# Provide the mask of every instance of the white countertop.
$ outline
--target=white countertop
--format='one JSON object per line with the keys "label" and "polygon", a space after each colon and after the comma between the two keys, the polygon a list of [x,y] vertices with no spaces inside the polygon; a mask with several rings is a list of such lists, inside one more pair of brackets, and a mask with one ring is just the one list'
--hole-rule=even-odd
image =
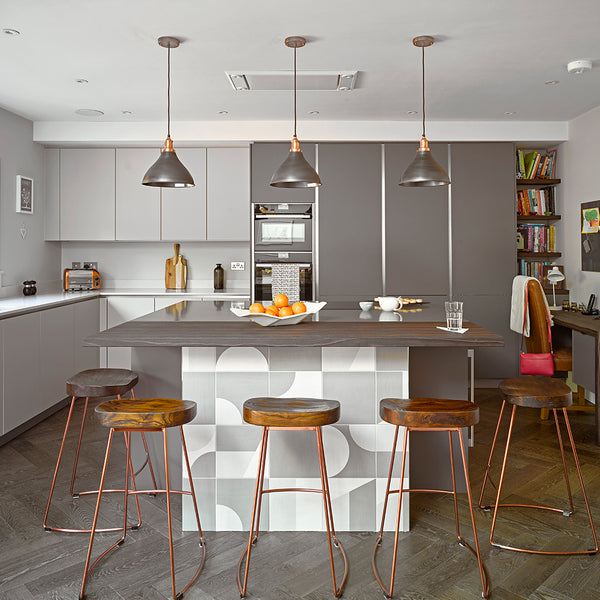
{"label": "white countertop", "polygon": [[99,297],[118,296],[145,296],[180,297],[211,300],[216,299],[225,299],[240,300],[249,299],[250,295],[248,291],[238,289],[217,291],[211,288],[188,290],[168,290],[164,288],[116,288],[114,289],[103,289],[96,291],[66,292],[62,291],[54,292],[40,292],[32,296],[19,296],[0,298],[0,319],[7,318],[76,302],[80,302]]}

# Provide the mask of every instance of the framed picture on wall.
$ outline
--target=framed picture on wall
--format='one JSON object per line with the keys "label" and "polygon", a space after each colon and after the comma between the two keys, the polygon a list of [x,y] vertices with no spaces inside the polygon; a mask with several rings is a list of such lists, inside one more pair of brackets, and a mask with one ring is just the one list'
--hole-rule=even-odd
{"label": "framed picture on wall", "polygon": [[33,214],[33,192],[34,184],[33,179],[18,175],[16,178],[16,211],[22,213]]}

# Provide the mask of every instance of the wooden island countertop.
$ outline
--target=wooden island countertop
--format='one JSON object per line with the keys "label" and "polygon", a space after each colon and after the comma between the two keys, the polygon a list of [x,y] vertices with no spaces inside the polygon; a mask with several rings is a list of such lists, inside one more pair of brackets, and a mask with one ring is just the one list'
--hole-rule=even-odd
{"label": "wooden island countertop", "polygon": [[106,347],[333,347],[458,347],[468,348],[504,346],[503,337],[465,320],[466,333],[462,334],[440,330],[436,326],[445,326],[442,304],[423,304],[420,308],[393,313],[384,313],[378,309],[365,313],[357,309],[324,308],[318,314],[295,325],[265,327],[236,316],[229,310],[231,302],[185,301],[101,332],[86,339],[86,345]]}

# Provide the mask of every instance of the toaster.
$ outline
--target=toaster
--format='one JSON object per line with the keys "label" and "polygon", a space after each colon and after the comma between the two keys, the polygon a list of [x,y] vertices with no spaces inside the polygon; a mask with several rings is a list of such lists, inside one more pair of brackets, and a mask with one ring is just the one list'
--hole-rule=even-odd
{"label": "toaster", "polygon": [[65,291],[73,291],[96,290],[101,288],[101,278],[99,272],[94,269],[71,269],[67,268],[64,270],[63,285]]}

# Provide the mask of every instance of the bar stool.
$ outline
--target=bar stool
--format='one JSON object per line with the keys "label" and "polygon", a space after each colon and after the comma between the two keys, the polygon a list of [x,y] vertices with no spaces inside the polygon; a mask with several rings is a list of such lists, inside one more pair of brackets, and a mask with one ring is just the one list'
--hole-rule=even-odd
{"label": "bar stool", "polygon": [[[561,380],[549,377],[525,376],[503,380],[498,386],[504,398],[497,424],[488,461],[479,500],[479,507],[486,510],[494,509],[490,535],[490,544],[495,547],[534,554],[563,555],[595,554],[599,550],[598,543],[576,449],[571,430],[567,410],[573,401],[570,388]],[[518,406],[539,409],[551,409],[554,417],[570,508],[566,509],[546,506],[500,502],[516,410]],[[574,509],[557,410],[562,410],[563,415],[583,496],[594,542],[594,548],[580,551],[554,551],[530,549],[494,542],[495,527],[499,508],[512,507],[541,509],[560,513],[566,516],[572,516]],[[497,487],[490,476],[491,463],[506,402],[513,404],[499,482]],[[495,504],[483,505],[483,497],[488,480],[497,491]]]}
{"label": "bar stool", "polygon": [[[244,402],[243,415],[246,422],[263,428],[260,449],[259,464],[252,513],[252,520],[248,543],[239,560],[237,580],[241,598],[245,598],[246,594],[252,546],[257,542],[259,529],[262,494],[294,491],[322,493],[324,507],[334,596],[338,599],[341,595],[348,575],[348,564],[345,552],[335,533],[323,444],[321,427],[339,421],[340,405],[338,401],[333,400],[302,398],[283,398],[267,397],[265,398],[252,398]],[[312,430],[316,432],[321,482],[321,489],[299,488],[263,489],[269,432],[274,430]],[[334,546],[340,550],[344,561],[345,569],[341,585],[337,587],[333,554],[332,541]],[[246,561],[242,584],[241,577],[241,570],[244,557]]]}
{"label": "bar stool", "polygon": [[[380,530],[373,552],[372,565],[375,576],[386,598],[392,598],[393,594],[403,492],[433,492],[453,495],[457,538],[460,545],[470,550],[477,557],[482,587],[482,596],[487,599],[490,590],[487,570],[481,558],[472,502],[468,471],[461,428],[476,425],[479,421],[479,408],[471,402],[463,401],[425,398],[403,399],[386,398],[380,401],[380,418],[396,427],[394,438]],[[408,437],[411,431],[447,431],[449,441],[453,490],[406,489],[403,486]],[[376,567],[376,553],[382,542],[385,519],[389,495],[395,493],[399,494],[391,575],[389,589],[383,584]],[[475,551],[460,534],[452,436],[452,432],[457,432],[460,446],[473,532],[475,541]],[[400,425],[406,429],[404,438],[401,471],[399,489],[390,490],[395,455]]]}
{"label": "bar stool", "polygon": [[[69,492],[73,498],[78,498],[83,495],[95,494],[98,490],[78,492],[74,492],[76,474],[89,398],[96,399],[113,396],[120,397],[129,392],[134,397],[133,388],[138,382],[138,374],[128,369],[99,368],[82,371],[67,379],[66,384],[67,393],[71,396],[71,403],[54,472],[43,520],[43,526],[46,531],[55,531],[71,533],[90,533],[91,529],[81,529],[54,527],[47,524],[47,519],[65,444],[76,400],[85,397],[85,401],[73,467]],[[134,476],[138,474],[147,464],[149,468],[153,483],[156,489],[156,482],[144,434],[142,431],[142,439],[145,450],[145,460]],[[133,527],[139,527],[141,523],[141,517],[138,510],[138,523]],[[121,528],[109,528],[98,531],[116,531]],[[106,490],[106,492],[122,492],[125,490]]]}
{"label": "bar stool", "polygon": [[[95,411],[102,425],[110,429],[91,532],[84,573],[79,599],[83,599],[86,585],[91,571],[102,558],[111,550],[125,543],[127,528],[127,508],[129,495],[146,494],[150,492],[166,494],[172,595],[175,600],[180,600],[198,576],[203,567],[206,555],[206,547],[202,532],[186,444],[182,425],[190,422],[196,416],[197,406],[195,402],[160,398],[138,400],[126,399],[108,401],[97,406]],[[109,456],[114,433],[124,431],[127,451],[127,458],[125,463],[124,510],[122,533],[121,538],[100,554],[90,566],[91,556],[98,518]],[[178,594],[176,591],[171,508],[171,494],[191,495],[198,529],[199,541],[202,554],[199,566],[189,583]],[[133,491],[129,489],[129,473],[131,469],[131,433],[136,431],[143,432],[162,432],[163,436],[165,469],[165,489],[149,490],[137,490],[132,478]],[[167,434],[167,428],[179,427],[183,454],[190,484],[190,491],[180,490],[171,490],[169,479],[169,464]]]}

